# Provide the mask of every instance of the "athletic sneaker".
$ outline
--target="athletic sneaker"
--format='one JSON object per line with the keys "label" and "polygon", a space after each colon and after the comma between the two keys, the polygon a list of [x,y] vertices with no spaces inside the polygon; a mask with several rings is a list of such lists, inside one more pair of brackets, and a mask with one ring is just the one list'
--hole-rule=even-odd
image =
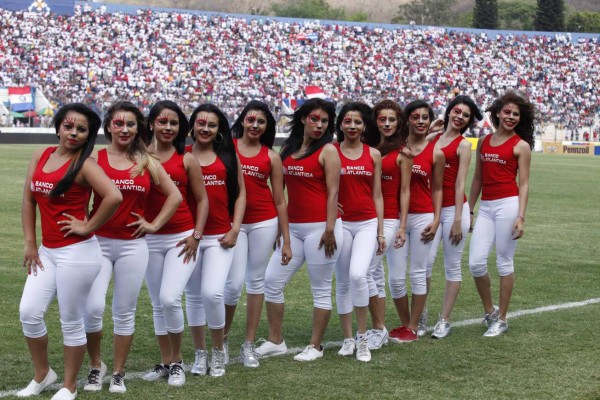
{"label": "athletic sneaker", "polygon": [[264,341],[260,346],[255,349],[255,351],[259,357],[282,355],[287,353],[287,346],[284,340],[280,344],[276,344],[269,341]]}
{"label": "athletic sneaker", "polygon": [[323,348],[321,345],[319,350],[313,345],[308,345],[303,351],[294,357],[294,360],[299,361],[313,361],[319,358],[323,357]]}
{"label": "athletic sneaker", "polygon": [[31,396],[38,395],[45,390],[57,380],[57,376],[55,372],[50,368],[45,378],[39,383],[32,379],[32,380],[27,387],[17,392],[16,397],[27,397]]}
{"label": "athletic sneaker", "polygon": [[367,362],[371,361],[371,355],[370,351],[368,347],[368,340],[366,335],[356,341],[356,358],[358,361]]}
{"label": "athletic sneaker", "polygon": [[90,368],[86,383],[83,388],[84,391],[99,391],[102,389],[102,385],[103,379],[107,372],[107,368],[105,364],[101,362],[100,368]]}
{"label": "athletic sneaker", "polygon": [[143,380],[148,381],[154,381],[158,380],[162,378],[167,378],[169,375],[169,365],[165,364],[156,364],[150,371],[143,376]]}
{"label": "athletic sneaker", "polygon": [[483,324],[484,324],[489,328],[493,322],[494,322],[498,319],[499,313],[499,309],[497,306],[493,306],[494,308],[493,312],[491,313],[487,313],[484,315]]}
{"label": "athletic sneaker", "polygon": [[417,335],[418,337],[422,337],[426,335],[427,327],[428,315],[428,311],[426,308],[421,314],[419,320],[417,330]]}
{"label": "athletic sneaker", "polygon": [[185,384],[186,380],[185,375],[184,366],[182,361],[175,363],[171,363],[169,367],[169,371],[168,384],[172,386],[181,386]]}
{"label": "athletic sneaker", "polygon": [[485,332],[483,336],[488,337],[496,337],[501,335],[506,332],[507,328],[508,330],[508,325],[506,321],[503,321],[499,319],[496,319],[490,326],[488,330]]}
{"label": "athletic sneaker", "polygon": [[196,349],[195,352],[195,360],[193,365],[190,372],[194,375],[207,375],[208,371],[208,354],[206,350]]}
{"label": "athletic sneaker", "polygon": [[230,361],[229,353],[228,340],[224,340],[223,343],[224,362],[224,365],[228,365]]}
{"label": "athletic sneaker", "polygon": [[417,341],[418,337],[415,331],[412,330],[407,327],[402,326],[390,332],[389,339],[390,340],[395,343],[403,343]]}
{"label": "athletic sneaker", "polygon": [[109,388],[109,392],[112,393],[124,393],[126,392],[126,388],[124,383],[124,379],[125,373],[123,372],[118,372],[120,373],[115,373],[112,375],[110,384]]}
{"label": "athletic sneaker", "polygon": [[433,338],[439,339],[444,338],[448,336],[450,332],[450,323],[446,320],[444,319],[440,316],[434,328],[433,332],[431,336]]}
{"label": "athletic sneaker", "polygon": [[72,400],[76,399],[77,395],[77,391],[76,389],[73,393],[68,389],[63,387],[50,399],[53,400]]}
{"label": "athletic sneaker", "polygon": [[210,376],[215,377],[222,377],[225,373],[225,366],[224,359],[225,355],[223,350],[220,350],[213,348],[210,363],[210,368],[209,372]]}
{"label": "athletic sneaker", "polygon": [[398,327],[393,329],[389,332],[389,341],[393,342],[394,343],[399,343],[400,334],[405,330],[409,328],[402,325]]}
{"label": "athletic sneaker", "polygon": [[367,331],[368,345],[369,350],[375,350],[379,349],[388,343],[388,336],[389,334],[386,328],[384,326],[383,330],[378,330],[374,329]]}
{"label": "athletic sneaker", "polygon": [[244,366],[251,368],[256,368],[260,366],[258,359],[255,349],[254,342],[246,341],[241,347],[240,355]]}
{"label": "athletic sneaker", "polygon": [[343,356],[349,356],[354,354],[354,351],[356,346],[356,342],[354,338],[345,338],[342,345],[341,349],[338,351],[338,355]]}

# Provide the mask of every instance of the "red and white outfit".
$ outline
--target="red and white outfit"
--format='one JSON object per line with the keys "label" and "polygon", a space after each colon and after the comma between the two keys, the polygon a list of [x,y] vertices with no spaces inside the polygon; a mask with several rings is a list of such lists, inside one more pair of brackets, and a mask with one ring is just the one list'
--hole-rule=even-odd
{"label": "red and white outfit", "polygon": [[334,231],[334,236],[338,247],[331,258],[327,258],[323,249],[318,249],[321,238],[326,228],[327,212],[327,189],[324,169],[319,163],[319,156],[323,148],[302,159],[295,159],[290,155],[283,160],[283,174],[288,193],[288,211],[292,257],[288,265],[281,265],[282,254],[280,248],[276,248],[267,267],[265,282],[265,301],[273,303],[284,303],[284,287],[306,261],[312,289],[314,307],[326,310],[332,310],[331,294],[332,290],[332,276],[342,243],[343,237],[341,219],[336,220]]}
{"label": "red and white outfit", "polygon": [[498,146],[492,146],[490,142],[491,134],[483,138],[483,142],[480,149],[480,157],[482,177],[482,195],[478,213],[471,240],[469,258],[469,268],[474,277],[484,276],[487,272],[487,258],[492,245],[496,246],[497,267],[500,276],[506,276],[514,273],[514,254],[518,242],[512,238],[512,230],[514,222],[518,216],[519,208],[518,194],[519,190],[516,180],[518,168],[518,161],[514,154],[514,148],[521,139],[517,134]]}
{"label": "red and white outfit", "polygon": [[[183,257],[178,256],[182,247],[176,247],[180,241],[192,235],[195,226],[193,217],[187,202],[188,178],[184,163],[184,154],[178,154],[175,150],[170,159],[161,164],[182,195],[183,200],[169,221],[156,233],[146,235],[149,252],[149,261],[145,276],[148,292],[152,303],[153,311],[154,330],[156,335],[165,335],[169,332],[174,333],[181,333],[184,329],[184,318],[182,306],[182,295],[194,268],[194,263],[183,263]],[[167,198],[157,189],[153,187],[146,202],[146,217],[151,220],[157,217]]]}
{"label": "red and white outfit", "polygon": [[355,160],[349,158],[344,155],[339,144],[336,144],[341,162],[341,169],[338,200],[344,210],[342,217],[343,239],[336,265],[336,302],[338,314],[347,314],[353,311],[353,307],[367,307],[369,302],[369,294],[367,278],[369,268],[372,259],[377,249],[377,216],[373,196],[374,162],[371,156],[369,146],[363,143],[361,156]]}
{"label": "red and white outfit", "polygon": [[[186,296],[186,312],[189,326],[203,326],[208,324],[209,329],[222,329],[225,325],[225,308],[224,299],[225,285],[232,261],[234,252],[232,248],[225,249],[220,244],[219,239],[231,229],[231,217],[228,210],[229,198],[226,183],[227,173],[226,168],[220,158],[216,157],[215,161],[209,165],[201,167],[204,178],[204,182],[209,202],[209,214],[199,246],[199,250],[196,264],[185,290]],[[195,218],[195,202],[189,201]],[[188,197],[193,196],[190,191]]]}
{"label": "red and white outfit", "polygon": [[409,212],[407,220],[406,237],[406,244],[398,250],[399,254],[398,264],[389,264],[389,282],[392,298],[397,299],[407,295],[406,282],[406,273],[408,265],[408,256],[410,252],[410,275],[412,293],[416,295],[427,295],[426,281],[427,267],[427,262],[433,242],[424,243],[421,239],[421,233],[434,219],[434,209],[432,195],[432,173],[434,161],[434,144],[430,142],[425,147],[418,155],[413,158],[413,164],[411,176]]}
{"label": "red and white outfit", "polygon": [[[440,226],[436,233],[428,260],[427,276],[429,279],[432,275],[433,266],[439,245],[443,240],[444,264],[446,281],[451,281],[458,282],[462,281],[461,266],[461,261],[465,243],[468,234],[470,222],[470,211],[468,203],[464,196],[461,220],[462,239],[458,245],[452,244],[450,240],[450,233],[454,221],[456,202],[455,197],[456,193],[455,186],[458,173],[460,159],[457,153],[460,143],[465,139],[460,135],[445,147],[441,149],[445,157],[445,166],[443,178],[443,194],[442,207],[440,217]],[[442,134],[433,138],[432,143],[436,144]]]}
{"label": "red and white outfit", "polygon": [[[124,170],[119,170],[112,167],[109,162],[107,150],[103,149],[98,152],[98,164],[121,192],[123,201],[115,213],[96,233],[102,252],[102,268],[94,282],[87,302],[85,319],[86,333],[93,333],[101,331],[103,326],[102,321],[105,308],[106,296],[111,278],[114,270],[114,285],[112,307],[112,314],[115,334],[127,336],[134,334],[135,314],[139,292],[141,288],[148,263],[148,249],[145,238],[136,238],[132,236],[136,228],[126,226],[138,220],[132,213],[143,215],[146,199],[150,190],[151,180],[148,171],[133,178],[130,173],[133,166]],[[94,191],[92,215],[96,212],[101,202],[100,196]]]}
{"label": "red and white outfit", "polygon": [[65,175],[72,161],[67,161],[64,165],[52,172],[45,172],[43,168],[51,154],[55,151],[57,147],[50,147],[42,153],[32,177],[30,189],[40,210],[42,234],[42,242],[39,248],[39,257],[44,269],[38,269],[36,274],[28,275],[24,288],[19,309],[24,335],[30,338],[38,338],[48,334],[44,318],[50,304],[57,296],[63,337],[64,346],[79,346],[87,344],[84,323],[85,307],[90,289],[101,268],[102,254],[96,237],[92,235],[82,236],[72,235],[65,238],[57,222],[68,219],[62,214],[68,214],[82,221],[87,217],[91,188],[82,186],[74,182],[66,192],[55,198],[48,197],[48,193]]}
{"label": "red and white outfit", "polygon": [[[268,182],[271,172],[271,160],[269,156],[269,147],[261,146],[259,153],[252,157],[246,157],[238,151],[238,155],[245,183],[247,200],[244,217],[234,250],[234,256],[225,287],[225,305],[236,305],[240,297],[245,277],[246,289],[247,294],[263,294],[266,269],[270,258],[278,230],[278,220],[272,193],[269,187]],[[238,140],[234,139],[234,143],[237,151]]]}

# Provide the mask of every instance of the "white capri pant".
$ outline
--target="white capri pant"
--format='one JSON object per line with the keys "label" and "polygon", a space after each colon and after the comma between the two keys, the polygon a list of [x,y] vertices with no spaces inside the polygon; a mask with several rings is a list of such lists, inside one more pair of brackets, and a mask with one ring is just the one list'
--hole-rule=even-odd
{"label": "white capri pant", "polygon": [[472,275],[477,278],[487,274],[487,259],[491,248],[495,243],[497,268],[500,276],[506,276],[514,273],[514,255],[518,241],[513,239],[512,232],[513,226],[518,215],[519,205],[517,195],[503,199],[487,201],[481,201],[471,240],[469,252],[469,267]]}
{"label": "white capri pant", "polygon": [[399,219],[384,219],[383,221],[385,241],[386,243],[386,252],[380,255],[375,254],[371,261],[367,278],[369,290],[369,297],[386,298],[385,281],[385,272],[383,262],[383,257],[387,255],[387,260],[388,264],[393,261],[396,254],[394,247],[396,233],[399,227]]}
{"label": "white capri pant", "polygon": [[388,264],[389,274],[389,281],[390,291],[393,299],[397,299],[407,295],[406,280],[406,273],[408,265],[408,256],[410,252],[410,270],[409,274],[411,283],[411,290],[414,295],[427,295],[426,281],[427,267],[427,262],[432,245],[432,241],[425,243],[422,241],[421,234],[424,229],[433,221],[434,213],[423,213],[421,214],[409,214],[407,219],[406,242],[404,246],[397,250],[399,256],[397,262]]}
{"label": "white capri pant", "polygon": [[114,326],[114,334],[126,336],[133,335],[135,328],[135,315],[138,297],[145,275],[149,259],[148,248],[145,238],[130,240],[115,239],[97,236],[102,252],[102,267],[91,288],[87,302],[85,318],[86,333],[92,333],[101,331],[103,327],[102,320],[106,302],[106,295],[114,269],[114,283],[112,307],[112,315]]}
{"label": "white capri pant", "polygon": [[377,218],[358,222],[342,221],[343,231],[343,241],[336,264],[336,302],[338,314],[347,314],[353,311],[353,307],[366,307],[369,303],[368,271],[372,260],[377,250]]}
{"label": "white capri pant", "polygon": [[267,267],[265,282],[265,300],[272,303],[284,303],[284,288],[306,260],[310,281],[314,307],[326,310],[332,310],[332,282],[335,266],[343,241],[343,234],[342,221],[338,218],[335,223],[334,232],[337,248],[331,258],[326,257],[324,248],[318,249],[321,238],[325,230],[326,222],[302,223],[290,223],[290,230],[292,257],[288,265],[281,265],[281,248],[276,248]]}
{"label": "white capri pant", "polygon": [[38,268],[37,275],[32,274],[27,276],[19,309],[24,335],[30,338],[39,338],[47,335],[47,328],[44,320],[45,314],[51,302],[57,297],[63,336],[63,342],[65,346],[81,346],[87,344],[84,323],[85,307],[90,289],[101,268],[102,258],[100,247],[95,236],[82,242],[59,248],[47,248],[41,245],[38,252],[40,260],[44,267],[44,271]]}
{"label": "white capri pant", "polygon": [[461,265],[462,256],[470,225],[470,209],[468,203],[464,202],[462,210],[461,223],[462,239],[458,245],[452,244],[450,240],[450,234],[455,214],[455,206],[443,207],[441,210],[440,223],[434,239],[428,261],[427,272],[427,279],[432,276],[433,267],[439,246],[443,239],[443,249],[445,276],[447,281],[462,282]]}
{"label": "white capri pant", "polygon": [[181,333],[184,329],[184,318],[182,306],[182,298],[183,292],[195,266],[193,261],[183,263],[184,256],[179,257],[182,247],[175,247],[179,242],[192,234],[193,230],[174,234],[156,234],[146,235],[149,252],[149,260],[146,275],[146,283],[153,310],[153,316],[155,335],[167,335],[167,333]]}
{"label": "white capri pant", "polygon": [[200,242],[198,259],[193,272],[185,289],[186,297],[186,312],[189,326],[203,326],[208,324],[209,329],[222,329],[225,325],[225,308],[224,297],[225,285],[232,261],[234,252],[233,248],[226,249],[221,246],[219,240],[223,235],[205,235]]}
{"label": "white capri pant", "polygon": [[276,239],[278,228],[278,218],[271,219],[251,224],[242,224],[234,250],[232,265],[227,280],[225,287],[225,304],[233,306],[237,305],[242,292],[245,276],[246,290],[247,294],[263,294],[266,269],[273,250],[273,245]]}

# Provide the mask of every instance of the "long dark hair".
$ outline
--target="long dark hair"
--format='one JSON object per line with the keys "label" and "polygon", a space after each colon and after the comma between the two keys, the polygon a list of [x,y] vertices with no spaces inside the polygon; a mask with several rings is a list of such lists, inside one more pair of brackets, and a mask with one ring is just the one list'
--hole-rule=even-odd
{"label": "long dark hair", "polygon": [[59,196],[66,192],[72,185],[77,175],[81,169],[84,163],[93,151],[98,132],[101,126],[101,118],[91,108],[81,103],[70,103],[60,108],[54,117],[53,122],[57,135],[62,124],[66,116],[69,112],[75,112],[84,115],[88,122],[88,137],[86,141],[79,150],[78,154],[71,162],[66,173],[50,192],[49,197],[54,198]]}
{"label": "long dark hair", "polygon": [[[213,140],[212,143],[213,150],[226,167],[226,185],[228,193],[228,209],[230,214],[233,215],[236,201],[239,195],[240,188],[238,182],[238,167],[236,153],[232,138],[228,121],[225,115],[216,105],[210,103],[206,103],[197,107],[191,114],[189,122],[189,126],[193,127],[198,113],[203,112],[213,113],[218,117],[218,131],[223,137],[222,141]],[[195,142],[194,133],[192,128],[191,134]]]}
{"label": "long dark hair", "polygon": [[479,121],[483,119],[483,116],[480,110],[473,100],[469,96],[463,95],[458,95],[449,103],[445,111],[444,118],[444,129],[448,129],[447,128],[449,122],[450,114],[454,107],[460,104],[464,104],[469,107],[470,111],[470,117],[468,122],[466,126],[460,130],[461,134],[474,125],[475,125],[476,121],[475,120]]}
{"label": "long dark hair", "polygon": [[408,139],[409,130],[408,126],[409,118],[412,112],[420,108],[427,108],[429,116],[430,123],[434,121],[435,115],[433,108],[424,100],[415,100],[406,105],[404,112],[404,118],[403,131],[402,135]]}
{"label": "long dark hair", "polygon": [[244,108],[239,116],[231,127],[232,136],[235,138],[241,138],[243,135],[243,127],[242,125],[249,111],[261,111],[265,114],[267,121],[265,132],[260,136],[259,142],[263,145],[271,149],[275,141],[276,131],[276,121],[267,104],[261,101],[255,100],[251,100]]}
{"label": "long dark hair", "polygon": [[349,102],[344,105],[341,109],[338,115],[335,126],[336,132],[336,137],[338,142],[344,142],[344,134],[341,128],[343,120],[348,112],[356,111],[356,112],[360,113],[362,119],[365,126],[365,129],[362,134],[363,135],[367,134],[372,131],[377,130],[376,126],[374,125],[373,112],[372,108],[366,104],[362,102]]}
{"label": "long dark hair", "polygon": [[290,129],[290,134],[282,146],[281,155],[282,161],[289,156],[298,150],[302,145],[304,137],[304,126],[302,119],[307,117],[313,111],[317,109],[321,109],[327,113],[329,119],[327,128],[322,136],[319,140],[312,142],[306,152],[301,155],[300,158],[306,158],[315,152],[326,144],[331,142],[333,138],[335,115],[335,107],[333,103],[319,98],[314,98],[308,100],[297,109],[295,110],[294,114],[289,116],[292,120],[287,124]]}
{"label": "long dark hair", "polygon": [[183,154],[185,150],[185,144],[189,129],[189,123],[187,118],[179,106],[175,102],[168,100],[163,100],[158,102],[151,108],[147,118],[146,131],[148,137],[145,142],[149,143],[152,141],[154,136],[150,126],[152,125],[165,108],[173,111],[177,114],[179,121],[179,129],[177,137],[173,140],[173,145],[179,155]]}
{"label": "long dark hair", "polygon": [[515,126],[514,130],[521,138],[523,140],[528,143],[531,149],[534,149],[534,134],[535,128],[534,126],[536,109],[533,103],[523,96],[513,91],[507,91],[504,95],[494,101],[490,107],[486,111],[490,111],[490,116],[493,126],[497,129],[499,125],[499,119],[497,115],[506,104],[512,103],[518,106],[520,113],[520,122]]}
{"label": "long dark hair", "polygon": [[370,146],[378,149],[383,156],[396,149],[403,147],[406,143],[406,136],[402,135],[406,133],[402,128],[405,123],[405,119],[403,110],[395,101],[388,99],[376,103],[373,108],[373,112],[375,124],[380,112],[384,110],[391,110],[396,113],[397,121],[396,131],[389,137],[382,136],[376,124],[376,129],[369,131],[365,131],[362,137],[363,142]]}

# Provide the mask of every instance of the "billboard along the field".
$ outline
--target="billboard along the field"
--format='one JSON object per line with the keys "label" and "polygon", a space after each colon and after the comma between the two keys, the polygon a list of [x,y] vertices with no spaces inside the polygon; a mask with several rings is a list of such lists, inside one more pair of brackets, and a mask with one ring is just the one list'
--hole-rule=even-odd
{"label": "billboard along the field", "polygon": [[72,15],[74,11],[75,0],[2,0],[0,7],[9,10],[17,11],[20,10],[25,10],[41,12],[50,11],[57,14],[66,15]]}

